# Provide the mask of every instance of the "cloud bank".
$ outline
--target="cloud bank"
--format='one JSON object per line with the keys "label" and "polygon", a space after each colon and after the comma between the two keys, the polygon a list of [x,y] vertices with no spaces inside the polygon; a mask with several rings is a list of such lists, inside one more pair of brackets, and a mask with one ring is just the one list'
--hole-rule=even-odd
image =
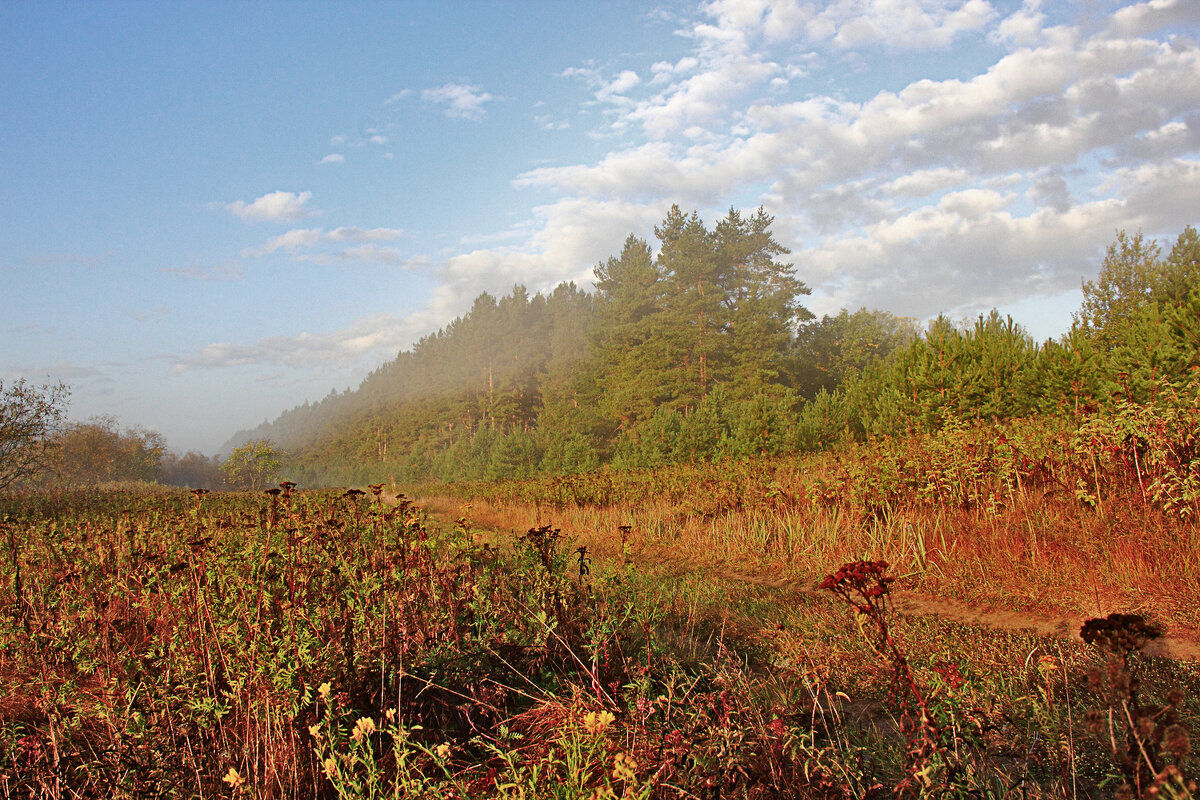
{"label": "cloud bank", "polygon": [[[214,344],[178,363],[180,369],[262,361],[295,366],[368,350],[386,356],[464,311],[479,291],[505,292],[518,282],[537,292],[567,280],[588,283],[593,266],[618,250],[629,232],[649,238],[671,203],[699,210],[710,224],[732,207],[764,206],[776,219],[776,238],[791,249],[798,276],[815,290],[808,305],[819,314],[866,305],[921,319],[942,312],[967,313],[1072,291],[1098,267],[1099,254],[1119,227],[1159,237],[1193,223],[1200,184],[1200,45],[1178,30],[1200,25],[1200,3],[1160,0],[1128,5],[1105,19],[1063,17],[1063,8],[1029,0],[1016,7],[977,0],[838,0],[823,4],[784,0],[713,0],[677,28],[687,52],[668,61],[629,55],[601,68],[591,61],[562,68],[560,77],[582,83],[589,95],[577,110],[536,104],[530,125],[566,129],[553,120],[592,120],[591,137],[611,146],[593,159],[536,166],[511,177],[513,187],[550,197],[506,230],[465,240],[446,254],[421,254],[396,246],[397,229],[295,228],[243,253],[256,258],[279,252],[322,263],[360,261],[420,268],[439,281],[425,310],[409,317],[366,316],[347,331],[263,340],[253,345]],[[907,52],[970,63],[981,47],[996,54],[987,64],[952,77],[915,77],[887,89],[857,93],[840,87],[848,72],[882,69]],[[492,96],[475,84],[448,83],[419,95],[452,118],[482,123]],[[245,219],[288,221],[304,218],[309,195],[277,192],[229,209]]]}

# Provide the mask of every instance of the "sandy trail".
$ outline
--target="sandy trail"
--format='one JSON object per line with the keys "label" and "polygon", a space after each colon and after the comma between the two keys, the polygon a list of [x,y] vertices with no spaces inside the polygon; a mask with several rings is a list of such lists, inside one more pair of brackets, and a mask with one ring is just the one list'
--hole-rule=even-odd
{"label": "sandy trail", "polygon": [[[1000,608],[980,608],[952,598],[940,597],[901,589],[891,596],[893,608],[903,616],[918,617],[935,617],[950,623],[974,625],[995,630],[1018,632],[1031,632],[1043,636],[1082,641],[1079,634],[1087,615],[1072,615],[1054,616],[1033,614]],[[828,596],[827,592],[820,590],[816,583],[787,578],[770,578],[760,573],[736,572],[723,570],[716,573],[723,579],[771,589],[784,594],[800,594],[814,596]],[[1180,636],[1165,636],[1145,646],[1144,652],[1149,655],[1169,657],[1178,660],[1200,661],[1200,642]]]}
{"label": "sandy trail", "polygon": [[[893,595],[893,608],[902,615],[914,617],[935,617],[950,623],[973,625],[1000,631],[1030,631],[1039,635],[1080,641],[1080,630],[1088,615],[1049,616],[998,608],[981,608],[950,598],[929,595],[902,589]],[[724,569],[681,563],[684,571],[706,572],[726,580],[772,589],[785,595],[790,593],[820,596],[828,596],[815,583],[791,578],[771,577],[761,572]],[[1163,656],[1179,660],[1200,661],[1200,641],[1179,636],[1165,636],[1147,645],[1144,650],[1148,655]],[[417,503],[433,516],[451,522],[456,515],[450,512],[449,507],[461,508],[461,501],[451,503],[422,497]],[[474,527],[490,530],[504,530],[490,527],[484,519],[472,518]],[[670,564],[651,559],[646,565],[660,569]]]}

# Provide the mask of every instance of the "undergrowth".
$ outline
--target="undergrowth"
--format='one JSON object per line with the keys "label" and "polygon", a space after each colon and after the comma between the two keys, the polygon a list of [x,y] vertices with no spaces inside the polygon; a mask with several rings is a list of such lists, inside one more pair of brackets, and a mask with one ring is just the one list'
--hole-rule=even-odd
{"label": "undergrowth", "polygon": [[[988,641],[996,660],[981,661],[981,644],[948,647],[946,635],[923,632],[889,609],[894,583],[884,564],[854,561],[828,577],[827,586],[857,607],[849,618],[831,598],[734,595],[712,584],[673,583],[621,559],[606,558],[545,521],[508,538],[481,537],[468,516],[440,525],[405,498],[388,505],[378,484],[369,492],[301,492],[288,483],[265,494],[61,492],[0,497],[0,735],[0,792],[6,797],[193,797],[726,798],[924,796],[1103,796],[1119,784],[1135,794],[1194,792],[1197,675],[1140,653],[1141,642],[1096,633],[1097,653],[1082,645]],[[1112,720],[1108,739],[1094,720]]]}

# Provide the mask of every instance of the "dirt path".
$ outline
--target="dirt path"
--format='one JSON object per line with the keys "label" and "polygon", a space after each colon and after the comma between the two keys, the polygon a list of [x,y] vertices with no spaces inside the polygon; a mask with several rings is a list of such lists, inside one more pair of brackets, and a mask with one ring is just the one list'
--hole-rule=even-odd
{"label": "dirt path", "polygon": [[[1083,623],[1088,617],[1083,615],[1049,616],[996,608],[982,609],[954,599],[903,590],[893,596],[894,608],[902,615],[916,617],[935,617],[950,623],[974,625],[1001,631],[1030,631],[1043,636],[1079,640],[1079,633]],[[791,577],[772,577],[763,572],[723,569],[707,570],[724,580],[772,589],[783,594],[825,595],[814,582],[798,580]],[[1179,660],[1200,661],[1200,641],[1178,636],[1166,636],[1151,643],[1145,650],[1147,654],[1168,657]],[[444,521],[453,521],[455,516],[447,506],[461,507],[461,502],[450,504],[434,502],[427,507],[419,499],[418,504],[425,507],[428,513]],[[501,530],[489,527],[485,521],[474,519],[472,524],[484,530]],[[700,564],[681,564],[685,571],[704,571]],[[653,567],[670,566],[656,560]]]}
{"label": "dirt path", "polygon": [[[893,595],[893,606],[901,615],[915,617],[931,616],[952,623],[973,625],[1003,631],[1030,631],[1039,635],[1080,641],[1080,630],[1087,616],[1083,615],[1057,616],[1039,615],[1004,609],[982,609],[954,599],[902,590]],[[771,578],[763,574],[723,570],[718,573],[723,579],[773,589],[784,594],[825,595],[815,583],[788,578]],[[1200,642],[1177,636],[1164,636],[1144,648],[1147,654],[1182,660],[1200,661]]]}

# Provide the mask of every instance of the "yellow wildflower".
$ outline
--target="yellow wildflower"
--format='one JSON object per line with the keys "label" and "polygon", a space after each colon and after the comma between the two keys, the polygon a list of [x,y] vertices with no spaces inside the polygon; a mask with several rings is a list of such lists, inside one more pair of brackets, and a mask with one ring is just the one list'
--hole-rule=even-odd
{"label": "yellow wildflower", "polygon": [[361,743],[362,739],[369,734],[375,733],[377,729],[373,721],[370,717],[362,717],[356,723],[353,731],[351,735],[353,740],[357,743]]}
{"label": "yellow wildflower", "polygon": [[584,717],[583,721],[585,729],[591,734],[596,735],[602,733],[615,719],[614,715],[608,711],[603,711],[598,713],[594,711],[590,711]]}
{"label": "yellow wildflower", "polygon": [[447,743],[443,743],[438,745],[435,749],[436,754],[439,758],[444,760],[448,758],[451,752],[451,746]]}
{"label": "yellow wildflower", "polygon": [[331,692],[331,683],[327,681],[321,684],[318,689],[318,693],[324,701],[328,702]]}
{"label": "yellow wildflower", "polygon": [[242,787],[246,782],[244,777],[239,774],[235,768],[231,767],[222,779],[225,782],[235,789]]}
{"label": "yellow wildflower", "polygon": [[614,758],[612,775],[614,779],[628,783],[633,781],[636,776],[637,763],[633,758],[622,752],[618,752]]}

